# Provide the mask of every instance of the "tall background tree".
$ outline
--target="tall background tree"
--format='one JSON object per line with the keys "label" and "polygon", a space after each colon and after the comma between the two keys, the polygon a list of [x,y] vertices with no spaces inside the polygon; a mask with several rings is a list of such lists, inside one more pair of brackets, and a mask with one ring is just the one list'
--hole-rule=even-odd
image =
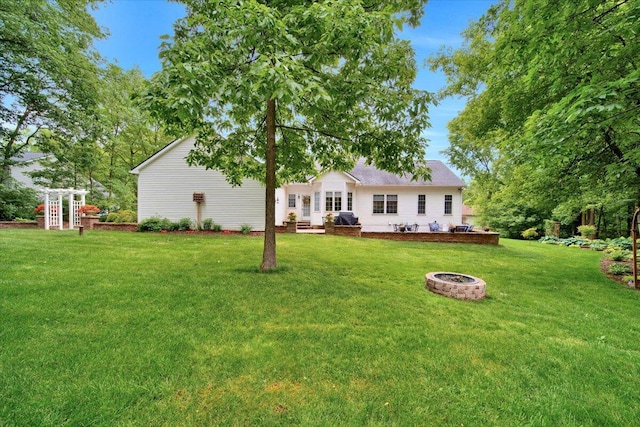
{"label": "tall background tree", "polygon": [[585,209],[597,209],[601,226],[630,211],[640,202],[640,83],[640,44],[637,19],[640,14],[640,3],[627,0],[577,0],[572,2],[504,0],[490,8],[484,16],[465,31],[466,45],[454,52],[442,52],[430,60],[432,68],[444,70],[448,77],[448,84],[440,96],[461,95],[469,97],[468,105],[449,125],[451,147],[448,151],[450,161],[472,179],[473,195],[471,200],[488,222],[513,236],[548,217],[570,223]]}
{"label": "tall background tree", "polygon": [[28,149],[30,145],[42,129],[69,129],[77,125],[74,121],[76,114],[94,108],[98,77],[97,55],[91,47],[93,40],[103,36],[87,8],[97,2],[90,0],[0,0],[0,184],[7,179],[12,159]]}
{"label": "tall background tree", "polygon": [[329,169],[346,170],[360,157],[390,172],[411,172],[421,177],[429,174],[420,162],[424,159],[426,142],[421,133],[428,125],[429,94],[411,88],[416,75],[414,53],[408,41],[397,39],[396,32],[404,25],[418,25],[426,0],[374,1],[367,0],[291,1],[181,0],[187,7],[187,16],[175,24],[173,37],[163,44],[161,54],[163,69],[154,76],[146,98],[156,117],[164,119],[173,132],[195,134],[197,147],[189,157],[189,162],[221,170],[232,184],[240,185],[243,178],[255,178],[265,183],[266,192],[264,249],[261,270],[276,268],[275,221],[275,188],[279,183],[295,180]]}

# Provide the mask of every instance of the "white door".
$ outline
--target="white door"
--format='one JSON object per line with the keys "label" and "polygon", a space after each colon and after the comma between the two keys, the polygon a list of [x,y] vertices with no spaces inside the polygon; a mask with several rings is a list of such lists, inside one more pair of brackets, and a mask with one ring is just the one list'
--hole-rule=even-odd
{"label": "white door", "polygon": [[302,198],[302,215],[303,219],[309,219],[311,215],[311,197],[308,195],[303,195]]}

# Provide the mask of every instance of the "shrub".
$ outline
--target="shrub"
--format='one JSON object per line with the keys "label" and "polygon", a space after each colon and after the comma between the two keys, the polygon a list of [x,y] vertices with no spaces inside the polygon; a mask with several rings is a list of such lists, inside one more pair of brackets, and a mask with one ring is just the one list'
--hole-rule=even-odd
{"label": "shrub", "polygon": [[106,217],[105,221],[108,222],[117,222],[119,215],[117,212],[110,212]]}
{"label": "shrub", "polygon": [[137,220],[137,215],[136,211],[128,210],[123,210],[119,212],[118,211],[117,216],[115,222],[120,223],[127,223],[136,222]]}
{"label": "shrub", "polygon": [[213,223],[212,228],[213,231],[218,232],[222,231],[222,228],[220,224]]}
{"label": "shrub", "polygon": [[618,261],[623,261],[629,259],[629,258],[631,254],[628,250],[622,250],[616,249],[609,252],[608,256],[611,260]]}
{"label": "shrub", "polygon": [[595,237],[597,229],[594,225],[582,225],[577,227],[578,228],[578,232],[580,233],[582,237],[591,239]]}
{"label": "shrub", "polygon": [[629,267],[625,264],[611,264],[609,268],[609,272],[612,274],[617,275],[621,275],[625,274],[629,272]]}
{"label": "shrub", "polygon": [[251,226],[247,224],[243,224],[242,226],[241,224],[241,230],[242,234],[249,234],[252,230],[252,226]]}
{"label": "shrub", "polygon": [[211,218],[207,218],[203,220],[201,225],[202,229],[208,231],[212,229],[213,221]]}
{"label": "shrub", "polygon": [[539,239],[540,244],[541,243],[548,244],[553,244],[557,245],[561,244],[561,239],[560,239],[553,235],[546,235]]}
{"label": "shrub", "polygon": [[615,247],[621,249],[628,250],[632,250],[633,244],[633,242],[631,238],[619,237],[618,238],[610,239],[607,240],[609,247]]}
{"label": "shrub", "polygon": [[523,238],[530,240],[537,238],[539,234],[538,233],[536,227],[531,227],[522,232],[521,234]]}
{"label": "shrub", "polygon": [[605,242],[601,240],[593,240],[590,244],[590,248],[593,250],[597,251],[601,251],[605,250],[608,246],[609,245]]}
{"label": "shrub", "polygon": [[192,229],[193,227],[192,220],[189,218],[181,218],[178,223],[178,229],[181,231],[187,231]]}
{"label": "shrub", "polygon": [[145,219],[138,224],[137,230],[141,232],[157,232],[162,230],[162,223],[163,219],[156,217],[153,217]]}
{"label": "shrub", "polygon": [[34,219],[35,215],[33,208],[37,203],[37,196],[35,191],[24,186],[12,178],[8,178],[3,184],[0,184],[0,221],[10,221],[17,217]]}

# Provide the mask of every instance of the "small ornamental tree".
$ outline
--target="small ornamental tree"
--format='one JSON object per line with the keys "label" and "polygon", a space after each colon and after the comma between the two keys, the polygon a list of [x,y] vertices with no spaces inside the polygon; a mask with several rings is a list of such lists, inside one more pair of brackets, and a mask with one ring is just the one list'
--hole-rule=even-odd
{"label": "small ornamental tree", "polygon": [[190,153],[187,162],[222,171],[232,185],[240,185],[244,178],[258,179],[266,185],[264,250],[261,270],[276,268],[275,223],[275,190],[278,185],[331,169],[348,170],[361,157],[380,168],[394,173],[411,172],[416,177],[429,178],[428,169],[422,165],[426,142],[422,132],[428,125],[429,93],[412,89],[417,70],[411,44],[394,36],[403,25],[417,25],[426,0],[371,1],[367,0],[303,1],[181,0],[187,7],[187,16],[175,23],[173,36],[161,46],[162,70],[153,77],[145,99],[154,115],[163,120],[175,134],[196,134],[196,149]]}

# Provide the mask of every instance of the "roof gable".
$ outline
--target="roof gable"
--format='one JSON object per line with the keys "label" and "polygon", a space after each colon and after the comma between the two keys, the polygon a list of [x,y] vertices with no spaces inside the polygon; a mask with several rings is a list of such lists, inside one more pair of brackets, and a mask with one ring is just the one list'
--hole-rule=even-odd
{"label": "roof gable", "polygon": [[133,174],[139,174],[141,170],[147,167],[166,154],[183,143],[189,141],[191,144],[195,144],[195,139],[193,136],[184,137],[173,141],[166,145],[155,153],[129,171]]}

